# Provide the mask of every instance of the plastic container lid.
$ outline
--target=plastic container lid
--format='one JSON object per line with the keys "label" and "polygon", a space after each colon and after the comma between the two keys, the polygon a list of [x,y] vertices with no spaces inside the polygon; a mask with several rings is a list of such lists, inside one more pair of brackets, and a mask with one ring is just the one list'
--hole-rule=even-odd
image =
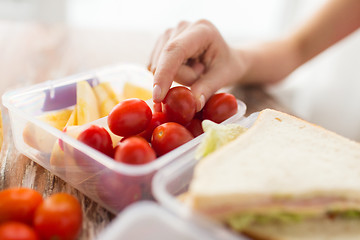
{"label": "plastic container lid", "polygon": [[102,232],[98,235],[97,240],[116,240],[120,239],[133,240],[178,240],[214,240],[219,238],[213,238],[209,233],[198,228],[191,223],[177,217],[155,203],[147,201],[143,201],[132,205],[127,208]]}

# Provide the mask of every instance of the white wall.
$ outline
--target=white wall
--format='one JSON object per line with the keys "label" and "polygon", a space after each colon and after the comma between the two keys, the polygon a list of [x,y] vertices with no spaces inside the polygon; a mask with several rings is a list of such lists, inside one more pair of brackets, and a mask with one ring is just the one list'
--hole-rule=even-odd
{"label": "white wall", "polygon": [[0,19],[20,21],[40,21],[50,23],[62,23],[66,21],[66,8],[67,0],[0,0]]}
{"label": "white wall", "polygon": [[144,0],[121,0],[117,1],[113,0],[73,0],[68,2],[67,11],[68,23],[78,26],[107,28],[118,29],[129,29],[143,31],[151,31],[159,34],[169,27],[173,27],[181,20],[194,21],[204,18],[213,22],[220,30],[225,35],[233,39],[244,38],[265,37],[272,35],[278,31],[283,14],[283,8],[285,0],[227,0],[219,1],[197,0],[185,0],[179,1],[157,0],[148,1]]}

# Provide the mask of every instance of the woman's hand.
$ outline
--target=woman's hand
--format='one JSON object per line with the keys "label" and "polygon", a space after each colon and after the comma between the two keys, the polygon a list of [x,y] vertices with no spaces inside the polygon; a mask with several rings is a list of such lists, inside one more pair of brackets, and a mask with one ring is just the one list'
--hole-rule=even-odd
{"label": "woman's hand", "polygon": [[154,102],[161,102],[166,95],[173,81],[177,82],[184,85],[190,86],[193,93],[197,101],[197,111],[201,110],[208,98],[219,89],[227,85],[233,84],[243,76],[247,66],[246,61],[234,50],[228,46],[215,26],[206,20],[201,20],[194,23],[180,22],[176,28],[167,30],[159,39],[153,51],[150,62],[149,68],[154,74],[154,81],[153,98]]}

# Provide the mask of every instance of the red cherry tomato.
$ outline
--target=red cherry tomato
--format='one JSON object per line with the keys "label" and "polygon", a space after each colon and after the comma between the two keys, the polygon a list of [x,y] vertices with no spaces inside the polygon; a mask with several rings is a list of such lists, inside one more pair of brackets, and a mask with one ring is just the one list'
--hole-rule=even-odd
{"label": "red cherry tomato", "polygon": [[163,155],[185,143],[193,139],[193,135],[183,126],[177,123],[173,122],[169,122],[161,125],[155,128],[153,133],[151,142],[152,146],[155,150],[155,151],[159,156]]}
{"label": "red cherry tomato", "polygon": [[208,119],[214,122],[219,123],[220,123],[237,113],[238,107],[237,101],[235,97],[231,94],[227,93],[217,93],[219,94],[215,94],[208,100],[203,109],[203,119]]}
{"label": "red cherry tomato", "polygon": [[108,125],[111,131],[115,134],[121,136],[128,136],[135,135],[145,130],[150,122],[152,117],[152,112],[150,108],[145,101],[138,99],[132,98],[134,99],[128,99],[124,100],[114,107],[110,113],[108,117]]}
{"label": "red cherry tomato", "polygon": [[117,148],[114,157],[116,161],[125,163],[130,164],[135,164],[135,165],[148,163],[156,159],[156,155],[155,152],[144,138],[136,136],[132,137],[130,137],[121,142]]}
{"label": "red cherry tomato", "polygon": [[195,114],[196,108],[196,102],[194,97],[192,93],[187,87],[178,86],[170,89],[167,94],[163,102],[163,110],[167,117],[169,121],[176,122],[185,125],[190,122],[193,118]]}
{"label": "red cherry tomato", "polygon": [[13,222],[9,221],[11,222],[7,222],[0,225],[0,239],[3,240],[39,240],[39,238],[35,231],[29,225],[19,222]]}
{"label": "red cherry tomato", "polygon": [[155,103],[153,104],[154,112],[162,112],[162,103]]}
{"label": "red cherry tomato", "polygon": [[196,112],[196,113],[194,117],[194,118],[198,119],[203,120],[203,110],[202,110],[198,112]]}
{"label": "red cherry tomato", "polygon": [[86,129],[80,133],[80,134],[77,138],[78,140],[99,151],[111,157],[113,157],[113,147],[112,140],[110,135],[105,128],[95,125],[91,125]]}
{"label": "red cherry tomato", "polygon": [[22,222],[27,224],[31,224],[36,208],[40,205],[43,200],[42,195],[38,192],[32,189],[24,188],[11,188],[0,191],[0,223],[7,221],[15,221]]}
{"label": "red cherry tomato", "polygon": [[151,138],[153,130],[158,126],[168,121],[166,115],[162,112],[155,112],[154,114],[153,112],[152,118],[150,123],[146,129],[146,130],[140,133],[139,136],[143,137],[145,139],[149,142],[151,141]]}
{"label": "red cherry tomato", "polygon": [[195,138],[196,137],[202,134],[203,133],[202,124],[202,120],[201,120],[197,118],[193,118],[191,121],[186,127],[192,134]]}
{"label": "red cherry tomato", "polygon": [[58,193],[52,195],[44,200],[37,209],[35,213],[33,222],[34,228],[40,237],[45,240],[56,239],[64,239],[69,240],[76,239],[80,231],[82,224],[82,212],[81,207],[77,199],[69,194],[63,193]]}

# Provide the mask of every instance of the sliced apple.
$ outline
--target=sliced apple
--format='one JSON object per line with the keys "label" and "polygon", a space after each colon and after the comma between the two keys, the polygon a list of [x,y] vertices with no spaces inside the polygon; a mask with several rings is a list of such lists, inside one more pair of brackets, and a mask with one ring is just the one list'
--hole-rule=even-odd
{"label": "sliced apple", "polygon": [[109,95],[110,98],[115,100],[117,103],[121,101],[122,99],[123,101],[123,96],[117,95],[114,90],[110,83],[108,82],[102,82],[104,83],[100,83],[99,86],[103,86],[101,87],[104,88]]}
{"label": "sliced apple", "polygon": [[152,98],[152,92],[149,90],[145,88],[134,84],[130,82],[126,82],[123,87],[123,95],[125,99],[130,98],[138,98],[143,100],[147,100],[151,98]]}
{"label": "sliced apple", "polygon": [[[47,153],[51,152],[55,139],[51,134],[37,126],[31,123],[27,123],[24,129],[23,134],[23,138],[26,143],[30,146],[42,152],[46,152]],[[64,128],[70,117],[73,110],[67,109],[63,110],[55,111],[44,114],[38,117],[38,119],[60,130]]]}
{"label": "sliced apple", "polygon": [[77,184],[84,179],[86,179],[87,175],[82,169],[78,167],[76,161],[73,156],[73,152],[65,151],[62,150],[58,142],[57,141],[54,145],[51,153],[50,164],[54,171],[61,175],[66,179],[70,179],[72,184]]}
{"label": "sliced apple", "polygon": [[77,121],[77,125],[82,125],[100,118],[100,114],[98,104],[98,102],[93,90],[89,83],[86,81],[82,81],[77,83],[77,101],[76,105]]}
{"label": "sliced apple", "polygon": [[72,111],[72,112],[65,126],[65,127],[77,125],[77,113],[76,108],[77,110],[76,106]]}
{"label": "sliced apple", "polygon": [[41,152],[46,153],[50,153],[53,145],[56,140],[51,134],[32,123],[27,123],[24,129],[23,134],[23,139],[25,143],[33,148],[34,148]]}
{"label": "sliced apple", "polygon": [[73,110],[69,109],[62,109],[64,110],[60,110],[52,112],[47,113],[38,117],[38,119],[43,121],[56,128],[60,130],[62,130],[65,126],[69,119],[71,115]]}
{"label": "sliced apple", "polygon": [[[82,81],[77,83],[77,102],[74,109],[73,109],[69,118],[65,125],[67,133],[72,136],[75,131],[71,130],[74,126],[78,125],[82,125],[100,118],[100,116],[97,99],[93,90],[89,83],[86,81]],[[65,156],[64,151],[60,148],[59,141],[55,141],[57,142],[53,143],[50,160],[50,164],[54,167],[68,167],[76,165],[74,161],[71,156]]]}
{"label": "sliced apple", "polygon": [[[59,139],[53,146],[50,159],[50,164],[54,167],[65,167],[76,166],[75,160],[70,156],[66,156],[64,151],[60,146],[60,144],[61,140]],[[65,130],[63,131],[65,132],[72,137],[76,139],[79,134],[81,133],[82,129],[82,127],[76,126],[67,126]],[[72,154],[68,154],[66,155],[70,155]]]}
{"label": "sliced apple", "polygon": [[61,148],[58,142],[56,142],[53,146],[51,153],[50,160],[50,165],[53,167],[65,167],[65,154]]}
{"label": "sliced apple", "polygon": [[103,82],[93,88],[95,94],[99,103],[100,117],[104,117],[108,115],[115,105],[119,103],[120,101],[118,96],[116,95],[109,82]]}

